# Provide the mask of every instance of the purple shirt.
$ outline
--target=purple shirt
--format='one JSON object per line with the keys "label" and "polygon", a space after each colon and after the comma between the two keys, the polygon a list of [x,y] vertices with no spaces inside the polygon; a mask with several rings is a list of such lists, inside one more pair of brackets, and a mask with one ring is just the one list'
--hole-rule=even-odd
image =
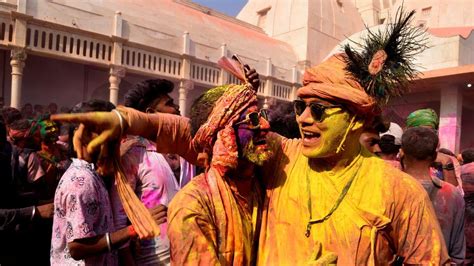
{"label": "purple shirt", "polygon": [[108,192],[102,179],[96,173],[93,165],[85,161],[74,158],[72,163],[62,177],[60,181],[55,194],[54,203],[55,212],[53,220],[53,228],[51,254],[51,265],[117,265],[118,261],[116,252],[109,252],[78,261],[73,259],[70,255],[67,244],[77,239],[88,238],[113,232],[114,230],[112,211]]}

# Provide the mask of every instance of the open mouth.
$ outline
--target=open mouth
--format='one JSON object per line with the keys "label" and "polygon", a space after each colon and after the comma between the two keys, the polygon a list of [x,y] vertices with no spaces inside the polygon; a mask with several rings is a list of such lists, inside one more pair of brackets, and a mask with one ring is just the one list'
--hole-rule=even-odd
{"label": "open mouth", "polygon": [[254,142],[254,145],[262,145],[266,144],[266,139],[258,139],[260,140],[256,140],[252,141]]}
{"label": "open mouth", "polygon": [[303,131],[302,130],[303,137],[303,141],[305,145],[311,144],[317,142],[319,139],[321,135],[321,134],[317,132]]}

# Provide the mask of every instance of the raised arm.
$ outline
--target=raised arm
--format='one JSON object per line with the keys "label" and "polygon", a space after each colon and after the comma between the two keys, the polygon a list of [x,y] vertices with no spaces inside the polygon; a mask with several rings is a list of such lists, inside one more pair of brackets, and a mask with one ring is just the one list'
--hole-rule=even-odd
{"label": "raised arm", "polygon": [[127,124],[126,134],[139,135],[155,142],[158,153],[169,153],[178,154],[183,157],[188,161],[192,163],[196,162],[197,154],[191,145],[192,138],[190,124],[188,118],[175,115],[162,113],[146,114],[133,109],[120,106],[117,108],[126,120]]}
{"label": "raised arm", "polygon": [[[76,131],[73,140],[75,147],[87,146],[87,151],[89,154],[102,153],[109,142],[118,141],[123,134],[139,135],[156,142],[158,151],[162,153],[172,153],[179,154],[187,160],[192,163],[196,162],[197,154],[191,147],[191,135],[189,122],[187,118],[166,114],[146,114],[130,108],[124,107],[119,107],[112,112],[96,112],[77,114],[62,114],[50,116],[52,120],[65,122],[80,123],[85,126]],[[87,144],[82,136],[87,132],[92,132],[99,135],[93,137]],[[78,152],[78,158],[83,158],[82,153]],[[80,149],[75,150],[80,151]]]}

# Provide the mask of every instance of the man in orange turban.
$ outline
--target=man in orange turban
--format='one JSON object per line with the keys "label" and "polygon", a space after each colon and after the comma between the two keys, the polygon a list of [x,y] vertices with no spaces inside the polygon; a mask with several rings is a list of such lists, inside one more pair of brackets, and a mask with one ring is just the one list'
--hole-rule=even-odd
{"label": "man in orange turban", "polygon": [[[302,99],[294,102],[302,139],[287,139],[272,132],[266,136],[275,156],[264,165],[263,174],[266,189],[258,247],[257,265],[295,265],[310,264],[317,265],[338,264],[342,265],[409,264],[445,264],[449,259],[440,229],[427,194],[417,181],[371,154],[360,145],[359,137],[364,128],[380,110],[378,106],[392,95],[401,94],[400,90],[415,73],[410,64],[412,55],[420,50],[420,42],[414,42],[417,32],[407,27],[414,12],[406,16],[402,12],[386,32],[371,35],[370,41],[376,41],[376,45],[366,45],[364,53],[360,54],[346,48],[345,53],[336,55],[306,72],[303,79],[303,86],[296,94]],[[148,125],[154,129],[149,132],[150,137],[159,135],[158,141],[163,141],[175,153],[192,158],[196,150],[190,147],[190,135],[176,122],[142,117],[122,111],[128,130]],[[98,121],[93,121],[97,115],[92,114],[81,117],[62,117],[62,120],[71,120],[83,122],[102,131],[102,136],[88,145],[90,150],[98,149],[105,141],[119,134],[118,120],[109,114]],[[225,238],[218,238],[218,242],[232,240],[232,236],[226,234]],[[236,253],[232,250],[218,250],[224,254],[228,251]]]}
{"label": "man in orange turban", "polygon": [[382,265],[402,261],[409,264],[443,264],[448,258],[444,242],[429,199],[421,186],[411,177],[387,164],[360,145],[359,136],[379,110],[375,97],[370,96],[358,82],[352,78],[346,68],[346,54],[337,54],[317,66],[306,71],[303,78],[304,86],[296,92],[300,100],[295,100],[295,109],[302,139],[292,140],[269,134],[269,142],[277,144],[275,157],[265,170],[267,191],[259,243],[258,265],[282,265],[312,263],[316,265],[336,264],[345,265]]}

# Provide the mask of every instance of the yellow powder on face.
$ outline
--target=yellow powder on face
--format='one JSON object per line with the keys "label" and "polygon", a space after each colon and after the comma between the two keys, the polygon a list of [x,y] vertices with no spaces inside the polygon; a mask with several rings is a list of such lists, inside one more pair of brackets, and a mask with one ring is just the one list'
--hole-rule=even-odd
{"label": "yellow powder on face", "polygon": [[243,150],[243,155],[246,159],[255,164],[261,166],[262,164],[273,156],[273,151],[269,148],[268,144],[264,146],[256,146],[253,141],[254,140],[250,140],[249,142]]}
{"label": "yellow powder on face", "polygon": [[[321,133],[319,145],[312,147],[304,147],[302,151],[304,155],[310,158],[322,158],[335,155],[344,141],[346,133],[347,135],[351,127],[351,120],[356,119],[346,111],[341,111],[341,108],[332,108],[327,110],[321,122],[313,122],[313,125],[304,127],[308,130],[314,130]],[[301,131],[301,124],[299,124]]]}

